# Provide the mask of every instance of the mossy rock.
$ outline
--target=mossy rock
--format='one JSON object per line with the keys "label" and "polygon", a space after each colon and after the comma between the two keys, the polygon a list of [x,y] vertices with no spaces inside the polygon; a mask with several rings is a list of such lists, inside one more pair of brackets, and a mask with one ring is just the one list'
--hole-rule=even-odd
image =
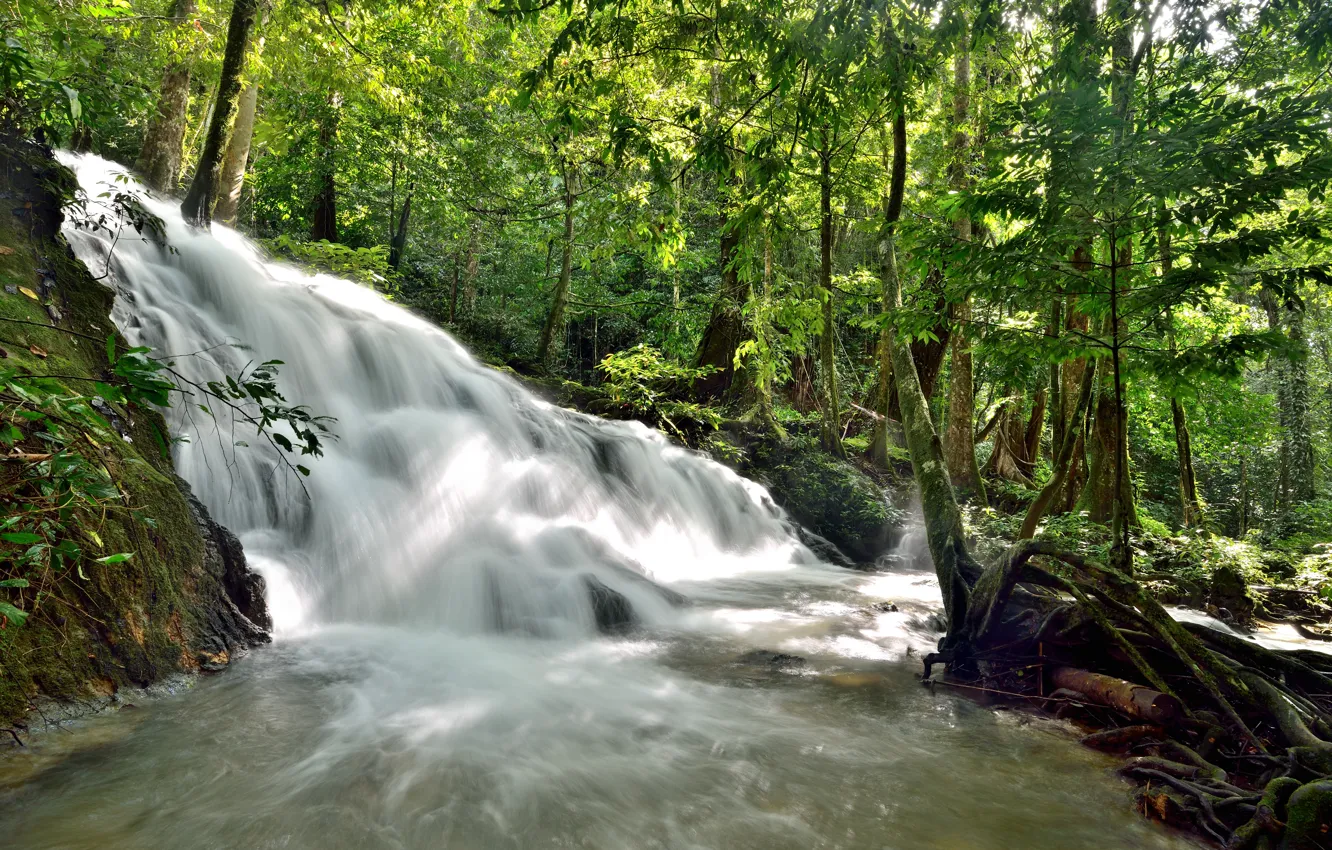
{"label": "mossy rock", "polygon": [[1332,780],[1321,780],[1305,784],[1292,794],[1287,804],[1287,816],[1286,829],[1282,845],[1283,850],[1332,850]]}
{"label": "mossy rock", "polygon": [[815,446],[781,440],[768,434],[748,434],[737,469],[767,486],[774,500],[801,526],[834,545],[852,561],[870,565],[884,554],[899,537],[904,518],[902,512],[891,505],[881,487],[864,472],[849,462],[835,458]]}
{"label": "mossy rock", "polygon": [[[266,639],[262,581],[247,570],[238,541],[214,523],[174,472],[163,441],[166,425],[155,412],[111,404],[106,412],[124,438],[100,441],[95,461],[103,465],[130,508],[107,511],[97,530],[105,552],[133,552],[131,559],[116,564],[85,563],[82,578],[73,568],[46,576],[41,602],[16,589],[0,590],[30,613],[24,625],[10,623],[0,630],[0,725],[20,725],[36,701],[53,700],[95,708],[113,701],[121,688],[146,686],[172,674],[224,667],[237,651]],[[53,161],[50,151],[29,143],[0,138],[0,193],[12,207],[0,220],[0,274],[0,345],[5,349],[4,364],[30,374],[60,375],[71,393],[87,393],[93,381],[107,379],[106,336],[115,331],[109,316],[114,294],[91,277],[59,235],[63,201],[75,184],[72,175]],[[12,563],[0,561],[0,578],[11,578]]]}

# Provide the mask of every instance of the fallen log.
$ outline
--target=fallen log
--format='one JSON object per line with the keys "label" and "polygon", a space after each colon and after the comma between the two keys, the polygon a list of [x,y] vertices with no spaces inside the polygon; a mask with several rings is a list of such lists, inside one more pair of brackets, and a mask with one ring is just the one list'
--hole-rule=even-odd
{"label": "fallen log", "polygon": [[1184,707],[1179,699],[1144,686],[1110,676],[1070,667],[1055,667],[1051,674],[1054,685],[1084,694],[1089,700],[1114,709],[1130,717],[1163,726],[1174,725],[1185,715]]}

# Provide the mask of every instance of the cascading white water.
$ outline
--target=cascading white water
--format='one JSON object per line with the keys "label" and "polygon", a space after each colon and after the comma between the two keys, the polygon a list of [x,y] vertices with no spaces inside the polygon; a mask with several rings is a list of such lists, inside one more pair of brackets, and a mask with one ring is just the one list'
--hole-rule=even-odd
{"label": "cascading white water", "polygon": [[[24,751],[31,764],[67,759],[14,791],[0,791],[0,843],[24,850],[407,850],[582,847],[760,850],[824,848],[1119,850],[1181,846],[1137,821],[1101,755],[1078,747],[1057,724],[1031,723],[925,691],[915,683],[918,653],[934,644],[938,589],[930,572],[906,569],[872,576],[813,562],[762,489],[638,426],[602,422],[551,408],[472,359],[446,335],[354,284],[266,263],[243,238],[221,227],[206,235],[187,231],[172,205],[153,202],[176,253],[122,239],[111,260],[119,293],[114,319],[131,339],[176,356],[177,369],[200,381],[270,358],[283,359],[282,386],[289,399],[338,418],[338,440],[312,468],[308,499],[262,448],[233,446],[243,435],[180,403],[170,413],[179,468],[221,522],[241,533],[249,556],[266,574],[280,639],[184,696],[101,718],[85,733],[102,746],[77,752],[78,736],[52,736]],[[595,634],[586,575],[629,597],[646,628],[614,639]],[[92,199],[116,168],[94,157],[68,158]],[[105,234],[68,233],[80,257],[100,272],[108,255]],[[674,609],[645,577],[684,590],[694,605]],[[781,669],[752,650],[797,654],[806,662]]]}
{"label": "cascading white water", "polygon": [[[113,270],[119,295],[113,317],[133,343],[175,356],[175,368],[199,384],[241,371],[249,362],[282,359],[280,385],[289,400],[338,419],[324,458],[309,461],[308,499],[266,446],[236,425],[219,404],[220,423],[197,409],[198,397],[170,408],[171,431],[186,440],[175,452],[177,466],[218,520],[240,535],[253,560],[274,583],[279,628],[303,618],[319,623],[378,622],[485,631],[500,625],[544,634],[588,631],[593,617],[583,576],[590,575],[628,597],[643,618],[660,623],[671,608],[638,574],[666,581],[777,567],[813,558],[794,540],[766,493],[720,466],[674,446],[641,425],[605,422],[544,404],[497,371],[479,364],[450,337],[364,287],[326,275],[311,276],[264,260],[247,240],[223,226],[204,233],[186,227],[173,204],[148,200],[145,205],[166,223],[169,252],[149,240],[97,229],[66,229],[77,253]],[[69,161],[93,201],[122,170],[96,157],[70,157]]]}

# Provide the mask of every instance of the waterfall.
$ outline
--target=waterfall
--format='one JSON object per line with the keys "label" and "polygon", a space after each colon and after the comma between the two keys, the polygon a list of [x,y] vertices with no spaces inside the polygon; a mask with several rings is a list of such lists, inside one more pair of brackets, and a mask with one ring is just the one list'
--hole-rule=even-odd
{"label": "waterfall", "polygon": [[[253,563],[268,578],[278,631],[316,624],[373,623],[446,628],[470,633],[514,629],[540,635],[585,633],[596,625],[588,588],[598,582],[627,598],[643,622],[663,622],[673,615],[671,602],[652,585],[809,563],[814,559],[792,536],[789,523],[762,488],[638,423],[608,422],[555,407],[528,393],[518,382],[472,358],[452,337],[364,285],[268,261],[257,246],[228,227],[191,230],[172,203],[146,196],[143,205],[165,223],[165,247],[128,229],[65,227],[76,253],[93,269],[109,268],[117,296],[112,318],[132,344],[150,347],[191,381],[204,384],[268,359],[281,360],[279,387],[290,402],[336,418],[323,458],[299,460],[312,470],[304,481],[280,465],[275,451],[216,405],[203,412],[204,398],[179,396],[166,414],[173,437],[176,468],[220,521],[240,536]],[[93,155],[65,155],[95,213],[109,186],[123,191],[123,170]]]}

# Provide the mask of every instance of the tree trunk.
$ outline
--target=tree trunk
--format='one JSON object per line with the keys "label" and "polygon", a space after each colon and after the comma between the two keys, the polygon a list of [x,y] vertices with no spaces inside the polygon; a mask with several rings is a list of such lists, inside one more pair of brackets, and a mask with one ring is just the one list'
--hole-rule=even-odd
{"label": "tree trunk", "polygon": [[721,284],[711,315],[700,342],[695,362],[698,367],[710,367],[716,371],[699,379],[695,384],[695,392],[701,399],[714,399],[723,396],[730,390],[735,379],[735,356],[744,336],[743,307],[750,295],[750,288],[736,268],[736,253],[739,247],[739,232],[730,219],[723,199],[723,209],[719,216],[720,235],[718,260]]}
{"label": "tree trunk", "polygon": [[[975,398],[970,335],[971,301],[969,297],[952,307],[952,317],[956,326],[951,339],[951,364],[949,376],[948,411],[944,447],[948,473],[959,498],[974,499],[984,505],[986,500],[984,486],[976,460],[974,440]],[[960,192],[968,186],[967,159],[970,143],[968,132],[970,108],[970,71],[969,40],[964,32],[954,59],[954,86],[952,110],[953,132],[949,173],[950,188]],[[972,222],[964,212],[953,223],[954,238],[962,244],[972,239]]]}
{"label": "tree trunk", "polygon": [[463,295],[464,305],[469,315],[475,313],[478,296],[479,262],[480,253],[479,249],[480,223],[474,220],[470,228],[463,284]]}
{"label": "tree trunk", "polygon": [[239,100],[250,35],[257,16],[258,0],[234,0],[229,22],[227,38],[215,103],[204,144],[191,186],[181,206],[182,215],[187,222],[198,227],[208,227],[218,188],[219,174],[239,106]]}
{"label": "tree trunk", "polygon": [[252,81],[247,83],[241,95],[239,108],[231,138],[219,177],[219,195],[213,211],[214,220],[229,225],[235,225],[255,126],[257,107],[258,86]]}
{"label": "tree trunk", "polygon": [[[187,120],[192,58],[184,57],[169,64],[165,70],[156,108],[147,126],[135,168],[149,187],[161,192],[169,192],[175,190],[179,181]],[[196,0],[175,0],[171,16],[178,27],[184,27],[197,11]]]}
{"label": "tree trunk", "polygon": [[1063,490],[1073,465],[1075,452],[1082,442],[1082,436],[1086,428],[1086,418],[1094,388],[1095,366],[1094,360],[1083,373],[1073,412],[1062,431],[1062,439],[1054,448],[1053,470],[1051,477],[1028,509],[1019,534],[1019,539],[1028,539],[1034,537],[1038,524]]}
{"label": "tree trunk", "polygon": [[338,242],[336,172],[337,138],[342,99],[339,92],[331,91],[328,96],[326,108],[319,118],[318,149],[319,155],[316,193],[313,201],[311,239],[316,241],[325,240],[331,242]]}
{"label": "tree trunk", "polygon": [[954,318],[958,325],[952,337],[952,361],[950,371],[949,412],[944,444],[948,471],[961,499],[973,498],[982,505],[986,503],[986,495],[976,458],[974,438],[975,405],[973,368],[968,323],[971,312],[970,299],[954,306]]}
{"label": "tree trunk", "polygon": [[405,249],[412,202],[414,191],[414,184],[409,182],[407,188],[397,226],[390,244],[388,264],[395,271],[399,269]]}
{"label": "tree trunk", "polygon": [[450,325],[455,322],[457,314],[457,310],[462,261],[461,251],[455,249],[454,258],[452,282],[448,316]]}
{"label": "tree trunk", "polygon": [[1047,388],[1042,387],[1033,399],[1032,410],[1024,431],[1023,451],[1019,463],[1019,468],[1030,478],[1033,474],[1040,457],[1040,442],[1043,430],[1048,396]]}
{"label": "tree trunk", "polygon": [[[738,274],[737,257],[741,235],[738,224],[730,215],[732,200],[730,191],[738,179],[737,169],[728,160],[719,199],[719,249],[718,256],[720,287],[707,325],[701,338],[695,359],[696,366],[715,370],[695,382],[694,391],[701,400],[715,399],[731,393],[736,379],[735,355],[745,335],[743,308],[751,295],[748,278]],[[710,69],[709,99],[711,108],[710,122],[718,133],[724,133],[722,109],[724,80],[720,61],[715,61]],[[714,59],[720,60],[720,52],[714,47]]]}
{"label": "tree trunk", "polygon": [[820,341],[820,366],[822,374],[822,416],[821,443],[825,450],[839,457],[844,455],[840,437],[840,403],[836,375],[834,310],[835,296],[832,284],[832,253],[833,227],[831,203],[832,177],[831,171],[832,141],[826,129],[822,133],[822,145],[819,152],[820,166],[820,262],[819,283],[821,291],[823,320]]}
{"label": "tree trunk", "polygon": [[[941,648],[946,650],[958,640],[965,622],[971,585],[981,572],[966,547],[961,515],[945,465],[942,446],[930,417],[927,404],[909,347],[899,343],[889,325],[888,344],[908,450],[921,497],[927,540],[940,586],[948,621],[948,631]],[[895,226],[900,214],[907,156],[905,112],[899,102],[893,126],[893,167],[889,194],[884,203],[881,270],[886,312],[893,313],[903,308],[901,283],[896,261]]]}
{"label": "tree trunk", "polygon": [[[1086,459],[1086,440],[1087,432],[1084,428],[1075,434],[1075,444],[1063,492],[1057,496],[1052,508],[1060,512],[1068,512],[1074,509],[1087,480]],[[1084,372],[1093,367],[1085,358],[1076,358],[1063,364],[1060,370],[1062,409],[1061,419],[1071,428],[1075,422],[1074,411]],[[1066,333],[1074,336],[1088,333],[1090,326],[1090,318],[1077,308],[1077,294],[1070,293],[1065,296],[1064,327]],[[1090,267],[1090,256],[1084,247],[1074,250],[1073,261],[1074,267],[1084,272]]]}
{"label": "tree trunk", "polygon": [[1296,306],[1287,308],[1288,337],[1296,356],[1290,360],[1287,373],[1289,377],[1288,402],[1288,423],[1284,429],[1283,440],[1289,445],[1286,452],[1287,474],[1287,505],[1310,501],[1315,496],[1314,479],[1315,464],[1313,448],[1308,361],[1309,347],[1305,329],[1303,308]]}
{"label": "tree trunk", "polygon": [[538,360],[544,365],[549,363],[551,356],[551,347],[555,334],[563,331],[565,310],[571,281],[574,226],[573,214],[574,206],[574,196],[570,181],[567,163],[562,162],[564,197],[564,231],[561,258],[560,274],[546,322],[543,327],[538,349]]}

